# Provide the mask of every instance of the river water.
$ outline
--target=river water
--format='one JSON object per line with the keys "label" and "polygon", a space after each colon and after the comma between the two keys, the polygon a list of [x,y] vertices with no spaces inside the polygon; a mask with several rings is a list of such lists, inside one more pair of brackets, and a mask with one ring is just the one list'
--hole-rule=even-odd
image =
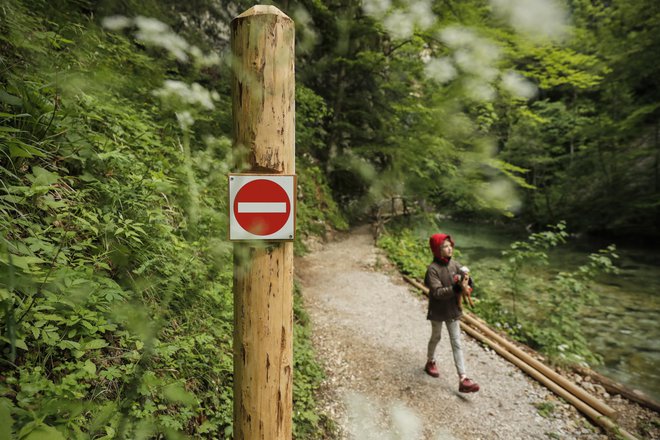
{"label": "river water", "polygon": [[[604,363],[591,368],[632,388],[641,390],[660,402],[660,250],[629,246],[614,242],[617,246],[617,254],[621,257],[614,262],[621,272],[616,275],[605,275],[599,278],[594,288],[600,297],[599,305],[585,310],[581,318],[585,335],[591,344],[591,349],[603,357]],[[478,270],[479,265],[492,263],[501,258],[501,251],[507,249],[512,242],[525,239],[528,234],[522,230],[488,225],[466,224],[443,220],[441,232],[451,233],[464,261],[469,262],[474,270]],[[547,271],[569,270],[586,263],[588,254],[605,247],[610,243],[579,238],[570,240],[550,253],[550,264]],[[428,231],[419,231],[423,236]]]}

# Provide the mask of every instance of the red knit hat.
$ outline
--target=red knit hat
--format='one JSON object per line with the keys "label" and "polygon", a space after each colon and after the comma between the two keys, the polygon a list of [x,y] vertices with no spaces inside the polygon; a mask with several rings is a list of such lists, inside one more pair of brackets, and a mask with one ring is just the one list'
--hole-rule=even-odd
{"label": "red knit hat", "polygon": [[453,247],[455,246],[453,240],[450,235],[446,234],[442,234],[438,233],[431,236],[429,240],[429,244],[433,254],[437,258],[442,258],[441,253],[441,247],[444,241],[448,239]]}

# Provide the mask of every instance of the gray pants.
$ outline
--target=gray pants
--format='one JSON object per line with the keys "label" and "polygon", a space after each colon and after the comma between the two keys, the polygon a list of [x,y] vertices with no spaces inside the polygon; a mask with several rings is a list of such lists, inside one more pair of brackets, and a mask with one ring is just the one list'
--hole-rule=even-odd
{"label": "gray pants", "polygon": [[465,374],[465,369],[461,343],[461,336],[459,318],[451,321],[431,321],[432,331],[430,339],[428,343],[427,360],[435,360],[435,352],[437,345],[441,339],[442,324],[445,322],[449,333],[455,366],[458,374],[460,376]]}

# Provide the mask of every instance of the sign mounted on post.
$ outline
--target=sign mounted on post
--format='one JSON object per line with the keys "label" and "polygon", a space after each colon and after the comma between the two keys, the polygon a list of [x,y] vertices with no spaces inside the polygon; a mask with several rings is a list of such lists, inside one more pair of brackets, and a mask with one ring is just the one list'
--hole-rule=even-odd
{"label": "sign mounted on post", "polygon": [[229,240],[293,240],[295,236],[295,225],[296,175],[283,175],[229,174]]}

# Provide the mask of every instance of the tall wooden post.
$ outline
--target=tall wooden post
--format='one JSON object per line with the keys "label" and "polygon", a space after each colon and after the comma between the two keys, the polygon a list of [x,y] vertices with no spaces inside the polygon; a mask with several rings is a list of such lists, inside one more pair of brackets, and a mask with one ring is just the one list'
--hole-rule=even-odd
{"label": "tall wooden post", "polygon": [[[268,243],[234,243],[234,438],[238,440],[291,440],[292,431],[293,246],[293,242],[272,242]],[[231,21],[233,79],[232,88],[234,149],[249,165],[247,172],[266,174],[295,174],[295,97],[294,64],[294,22],[274,6],[259,5],[251,8]]]}

